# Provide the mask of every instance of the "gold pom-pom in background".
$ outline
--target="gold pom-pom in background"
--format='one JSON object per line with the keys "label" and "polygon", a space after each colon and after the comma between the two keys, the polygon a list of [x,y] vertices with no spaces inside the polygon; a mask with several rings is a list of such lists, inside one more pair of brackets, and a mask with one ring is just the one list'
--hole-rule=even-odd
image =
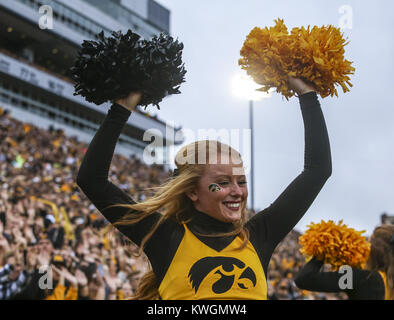
{"label": "gold pom-pom in background", "polygon": [[325,264],[330,264],[333,270],[338,270],[341,265],[348,265],[357,268],[364,268],[365,264],[369,257],[370,249],[370,244],[362,234],[366,231],[357,231],[346,226],[341,219],[338,224],[330,220],[326,222],[322,220],[320,223],[311,223],[308,227],[307,231],[299,238],[300,250],[303,255],[307,257],[315,257],[319,260],[323,260]]}
{"label": "gold pom-pom in background", "polygon": [[263,86],[257,90],[266,92],[273,87],[287,99],[293,96],[294,92],[288,88],[288,76],[302,78],[312,83],[321,97],[338,95],[335,85],[341,86],[344,92],[348,92],[351,86],[349,74],[354,74],[355,68],[350,65],[353,63],[344,58],[344,47],[348,44],[339,29],[330,25],[321,27],[294,28],[289,32],[283,20],[277,18],[275,27],[261,29],[256,27],[249,33],[240,52],[241,57],[238,62],[242,69],[246,70],[247,74],[252,77],[254,81]]}

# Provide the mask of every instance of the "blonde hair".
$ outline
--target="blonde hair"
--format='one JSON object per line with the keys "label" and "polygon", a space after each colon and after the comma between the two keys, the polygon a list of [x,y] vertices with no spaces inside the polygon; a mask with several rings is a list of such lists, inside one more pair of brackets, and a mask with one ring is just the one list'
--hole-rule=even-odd
{"label": "blonde hair", "polygon": [[394,244],[390,242],[394,234],[394,225],[383,225],[376,227],[370,239],[371,245],[370,257],[366,264],[367,269],[375,271],[381,271],[386,274],[387,284],[387,288],[388,292],[387,296],[392,300],[394,299]]}
{"label": "blonde hair", "polygon": [[[177,175],[169,178],[165,183],[158,187],[156,193],[150,198],[140,203],[132,204],[120,204],[112,205],[104,209],[117,206],[131,209],[120,219],[114,223],[115,227],[128,225],[137,223],[155,212],[160,212],[161,216],[159,220],[142,240],[139,250],[139,255],[141,255],[147,242],[162,223],[171,218],[180,224],[189,222],[192,218],[193,207],[193,203],[186,194],[192,191],[198,184],[199,180],[206,170],[206,165],[216,163],[220,154],[221,163],[228,160],[226,156],[230,156],[233,163],[242,162],[239,152],[226,144],[213,140],[203,140],[194,142],[181,148],[176,155],[175,162],[178,173]],[[141,279],[136,293],[132,299],[136,300],[151,299],[159,299],[158,288],[155,275],[151,269]],[[246,205],[246,200],[241,209],[241,219],[234,223],[234,230],[230,232],[203,236],[216,237],[239,235],[243,240],[242,245],[235,250],[242,250],[247,244],[249,240],[249,233],[245,226],[247,220]]]}

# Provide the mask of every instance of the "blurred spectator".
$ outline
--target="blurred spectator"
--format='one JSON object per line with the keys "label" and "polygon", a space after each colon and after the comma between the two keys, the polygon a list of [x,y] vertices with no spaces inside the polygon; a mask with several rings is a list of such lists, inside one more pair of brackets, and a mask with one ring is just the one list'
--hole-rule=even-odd
{"label": "blurred spectator", "polygon": [[30,275],[28,271],[24,269],[23,259],[20,257],[19,253],[15,253],[9,252],[5,258],[6,262],[5,266],[0,269],[0,299],[11,299],[22,290],[27,283],[29,279]]}

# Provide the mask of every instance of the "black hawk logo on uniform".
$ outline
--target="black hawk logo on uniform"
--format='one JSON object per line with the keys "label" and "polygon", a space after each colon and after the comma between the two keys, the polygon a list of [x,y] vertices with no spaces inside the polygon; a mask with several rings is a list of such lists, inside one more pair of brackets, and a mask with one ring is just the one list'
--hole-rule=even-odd
{"label": "black hawk logo on uniform", "polygon": [[[217,257],[206,257],[201,259],[194,263],[189,272],[188,276],[196,294],[204,279],[212,272],[212,274],[218,274],[222,277],[212,285],[212,291],[217,294],[221,294],[226,292],[231,289],[231,288],[236,280],[239,288],[244,289],[248,289],[242,279],[249,279],[255,287],[256,283],[256,276],[254,272],[250,267],[246,267],[244,263],[236,258],[228,257]],[[235,266],[239,269],[243,270],[241,274],[237,276],[240,272],[236,272]]]}

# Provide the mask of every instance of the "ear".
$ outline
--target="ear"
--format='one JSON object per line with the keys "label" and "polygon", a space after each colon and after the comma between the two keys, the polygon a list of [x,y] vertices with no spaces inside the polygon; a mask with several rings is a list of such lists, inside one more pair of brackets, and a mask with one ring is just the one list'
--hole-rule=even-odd
{"label": "ear", "polygon": [[187,198],[188,196],[190,200],[194,202],[198,200],[198,196],[196,190],[194,189],[191,191],[186,192]]}

